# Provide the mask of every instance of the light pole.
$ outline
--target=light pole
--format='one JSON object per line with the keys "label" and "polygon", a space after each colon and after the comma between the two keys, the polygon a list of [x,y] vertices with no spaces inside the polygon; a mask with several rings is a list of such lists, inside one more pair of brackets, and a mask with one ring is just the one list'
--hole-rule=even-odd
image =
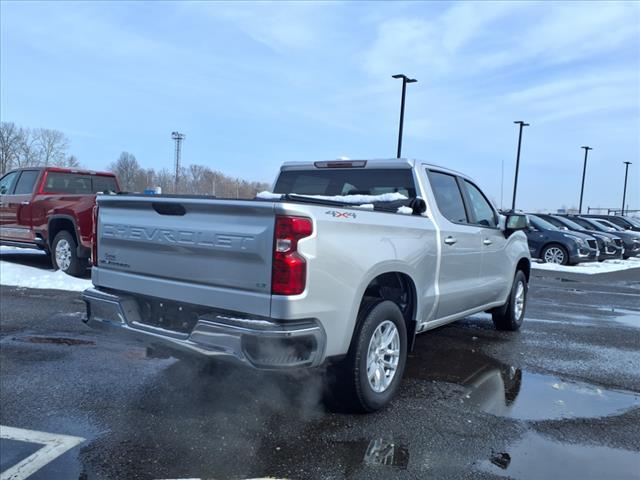
{"label": "light pole", "polygon": [[516,167],[515,173],[513,194],[512,205],[512,211],[515,211],[516,199],[517,188],[519,168],[521,148],[521,143],[522,137],[523,127],[531,125],[522,121],[514,121],[514,124],[519,124],[519,134],[517,150]]}
{"label": "light pole", "polygon": [[402,79],[402,91],[401,102],[400,117],[398,139],[397,154],[397,158],[401,158],[402,140],[403,131],[404,115],[405,101],[406,93],[406,87],[407,83],[414,83],[418,81],[415,79],[409,78],[403,74],[396,74],[391,77],[397,79]]}
{"label": "light pole", "polygon": [[180,172],[181,150],[182,141],[185,139],[186,135],[176,131],[172,132],[172,138],[175,142],[175,166],[174,189],[174,193],[176,194],[178,193],[179,177]]}
{"label": "light pole", "polygon": [[628,175],[628,169],[630,164],[633,164],[630,162],[626,161],[622,163],[626,164],[625,165],[625,176],[623,193],[622,208],[621,215],[624,215],[626,196],[627,181]]}
{"label": "light pole", "polygon": [[580,215],[582,210],[583,196],[585,179],[587,162],[588,151],[593,149],[592,147],[586,146],[582,146],[581,148],[585,150],[584,162],[582,178],[581,191],[580,196],[579,209],[579,213]]}

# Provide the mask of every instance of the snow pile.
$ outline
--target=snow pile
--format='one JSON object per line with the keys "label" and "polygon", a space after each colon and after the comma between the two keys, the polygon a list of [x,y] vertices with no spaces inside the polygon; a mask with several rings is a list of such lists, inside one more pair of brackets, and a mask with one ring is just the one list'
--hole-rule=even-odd
{"label": "snow pile", "polygon": [[25,265],[11,262],[4,259],[5,255],[10,255],[14,258],[19,255],[27,258],[31,256],[46,256],[46,253],[36,250],[0,246],[0,284],[2,285],[36,289],[51,289],[71,291],[82,291],[92,286],[91,280],[87,279],[82,279],[70,276],[62,272],[35,266]]}
{"label": "snow pile", "polygon": [[[333,196],[317,195],[300,195],[298,196],[309,198],[332,201],[351,204],[368,204],[378,202],[387,202],[403,200],[407,200],[409,198],[399,192],[395,192],[391,193],[388,193],[376,195],[337,195]],[[256,198],[267,200],[278,200],[282,198],[283,194],[277,194],[266,191],[257,193]],[[293,193],[290,195],[299,195],[294,193]]]}
{"label": "snow pile", "polygon": [[258,199],[269,200],[278,200],[282,199],[283,195],[284,194],[278,194],[266,191],[263,191],[256,194],[256,198]]}
{"label": "snow pile", "polygon": [[581,263],[575,266],[561,265],[546,263],[532,263],[532,268],[539,270],[559,272],[589,274],[608,273],[637,268],[640,268],[640,258],[633,257],[626,260],[617,259],[613,260],[607,260],[603,262],[597,262]]}

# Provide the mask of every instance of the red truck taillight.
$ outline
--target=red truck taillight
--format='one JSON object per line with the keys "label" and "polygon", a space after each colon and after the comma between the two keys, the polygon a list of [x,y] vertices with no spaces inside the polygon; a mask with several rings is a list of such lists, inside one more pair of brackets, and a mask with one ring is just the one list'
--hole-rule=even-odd
{"label": "red truck taillight", "polygon": [[91,256],[92,254],[91,260],[93,266],[98,266],[97,244],[98,240],[97,227],[98,229],[98,209],[99,209],[98,205],[94,205],[92,215],[93,220],[92,237],[92,249]]}
{"label": "red truck taillight", "polygon": [[297,251],[298,240],[310,236],[313,232],[313,225],[311,219],[303,217],[287,216],[276,216],[275,225],[274,245],[272,275],[272,294],[281,295],[297,295],[304,291],[306,284],[306,261]]}

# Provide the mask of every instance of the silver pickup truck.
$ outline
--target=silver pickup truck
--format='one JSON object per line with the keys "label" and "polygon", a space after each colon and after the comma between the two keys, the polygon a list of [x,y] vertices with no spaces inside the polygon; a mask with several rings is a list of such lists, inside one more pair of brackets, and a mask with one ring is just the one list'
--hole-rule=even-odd
{"label": "silver pickup truck", "polygon": [[186,354],[235,361],[261,370],[322,367],[330,394],[358,410],[371,412],[386,405],[397,391],[415,335],[478,312],[489,311],[498,330],[517,330],[523,321],[531,261],[524,232],[528,220],[522,214],[500,215],[472,180],[455,171],[414,160],[396,159],[284,164],[271,192],[261,194],[253,201],[181,196],[108,195],[98,196],[92,288],[84,291],[88,325],[140,340],[150,348],[179,356]]}

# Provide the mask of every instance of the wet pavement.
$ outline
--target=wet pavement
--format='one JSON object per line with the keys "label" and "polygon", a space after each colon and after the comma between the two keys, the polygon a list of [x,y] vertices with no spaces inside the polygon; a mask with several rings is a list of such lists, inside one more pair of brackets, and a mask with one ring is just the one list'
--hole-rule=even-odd
{"label": "wet pavement", "polygon": [[[0,425],[85,438],[80,445],[59,456],[29,478],[34,479],[70,479],[248,478],[269,476],[294,479],[389,478],[614,478],[640,478],[640,271],[637,277],[607,275],[606,280],[545,277],[533,278],[526,323],[519,333],[496,332],[487,315],[478,315],[418,336],[398,398],[384,411],[369,415],[349,415],[328,410],[322,402],[322,383],[319,374],[269,375],[221,365],[204,367],[170,359],[148,359],[143,347],[122,344],[110,337],[87,329],[82,323],[83,307],[78,294],[1,287],[0,318]],[[33,452],[34,444],[0,441],[2,468]]]}

